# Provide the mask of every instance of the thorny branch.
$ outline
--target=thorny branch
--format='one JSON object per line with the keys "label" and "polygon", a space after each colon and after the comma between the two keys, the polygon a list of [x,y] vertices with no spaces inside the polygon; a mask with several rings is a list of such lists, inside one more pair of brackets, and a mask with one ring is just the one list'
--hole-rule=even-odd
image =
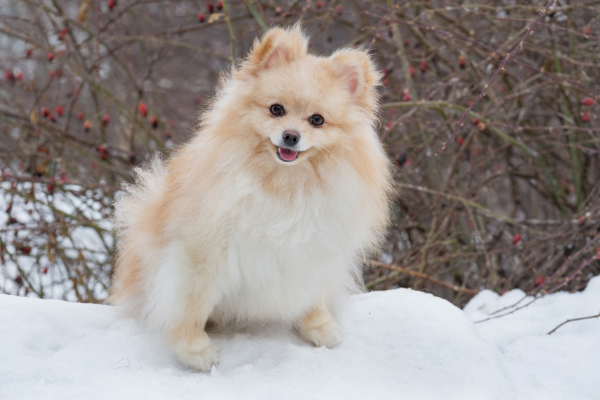
{"label": "thorny branch", "polygon": [[[122,182],[131,180],[131,168],[144,163],[157,151],[166,155],[191,136],[199,110],[207,107],[221,72],[230,70],[232,61],[246,55],[254,39],[271,26],[290,26],[300,21],[312,38],[310,48],[316,54],[328,54],[345,45],[366,48],[383,71],[379,136],[395,166],[393,172],[396,188],[389,233],[364,278],[368,289],[381,290],[398,287],[428,290],[461,306],[483,288],[501,293],[518,287],[535,298],[555,290],[582,290],[591,277],[600,274],[597,236],[600,225],[600,154],[598,94],[600,90],[600,27],[594,18],[600,11],[596,2],[547,3],[544,10],[533,0],[512,5],[502,1],[447,4],[434,0],[421,2],[313,0],[190,2],[123,0],[113,3],[22,0],[0,10],[0,266],[0,291],[4,293],[97,302],[106,298],[115,246],[109,219]],[[491,316],[498,316],[524,305],[524,300]],[[447,150],[435,152],[441,142]]]}

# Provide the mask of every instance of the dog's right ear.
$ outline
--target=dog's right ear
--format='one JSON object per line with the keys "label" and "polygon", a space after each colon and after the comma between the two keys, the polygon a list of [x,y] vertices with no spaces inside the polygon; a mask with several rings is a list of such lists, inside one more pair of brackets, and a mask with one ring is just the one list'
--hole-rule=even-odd
{"label": "dog's right ear", "polygon": [[270,29],[262,38],[255,41],[252,49],[248,57],[242,64],[236,74],[236,77],[243,78],[249,75],[256,75],[262,71],[270,69],[284,64],[293,62],[303,57],[307,54],[307,40],[302,33],[300,26],[298,24],[287,30],[279,28]]}

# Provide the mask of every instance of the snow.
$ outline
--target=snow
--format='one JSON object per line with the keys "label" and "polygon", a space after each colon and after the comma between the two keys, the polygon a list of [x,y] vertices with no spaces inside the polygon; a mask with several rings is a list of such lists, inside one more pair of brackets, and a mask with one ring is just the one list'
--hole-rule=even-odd
{"label": "snow", "polygon": [[510,315],[478,324],[471,322],[484,319],[492,312],[514,303],[525,295],[516,289],[501,296],[489,291],[480,292],[462,311],[444,300],[425,293],[403,289],[354,295],[338,316],[345,341],[335,349],[314,348],[286,329],[275,327],[254,328],[243,332],[215,333],[211,335],[220,352],[220,364],[207,374],[195,373],[179,363],[169,351],[162,338],[146,330],[136,322],[122,316],[119,308],[101,305],[83,304],[0,295],[0,399],[173,399],[459,399],[599,399],[594,380],[600,371],[600,321],[593,319],[566,324],[550,336],[546,333],[566,319],[596,314],[600,304],[600,277],[592,280],[584,292],[576,293],[556,293],[537,300],[529,306]]}
{"label": "snow", "polygon": [[[584,291],[575,293],[559,292],[538,299],[530,305],[504,317],[483,322],[475,325],[479,333],[497,348],[500,352],[511,379],[518,391],[518,398],[527,399],[556,399],[583,400],[600,399],[596,380],[600,374],[600,318],[572,322],[564,325],[551,335],[546,334],[568,319],[597,315],[600,311],[600,277],[594,277]],[[464,310],[468,317],[474,321],[483,320],[492,312],[514,304],[526,295],[520,290],[513,290],[502,296],[487,290],[481,292],[468,303]],[[532,298],[521,301],[520,305],[527,304]]]}
{"label": "snow", "polygon": [[120,316],[119,309],[102,305],[80,304],[0,295],[0,378],[0,398],[11,399],[97,399],[240,399],[395,399],[403,397],[413,399],[447,399],[458,398],[501,399],[512,398],[510,382],[497,351],[481,338],[463,312],[446,301],[431,295],[404,289],[355,295],[339,316],[345,339],[336,349],[314,348],[286,329],[270,327],[242,333],[212,334],[214,341],[220,351],[220,364],[209,374],[195,373],[180,364],[170,353],[160,338],[144,330],[134,322]]}

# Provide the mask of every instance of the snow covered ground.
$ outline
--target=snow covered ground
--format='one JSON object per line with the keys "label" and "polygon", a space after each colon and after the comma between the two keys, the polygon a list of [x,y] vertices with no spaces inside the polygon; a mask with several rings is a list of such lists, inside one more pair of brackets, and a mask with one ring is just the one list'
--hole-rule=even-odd
{"label": "snow covered ground", "polygon": [[545,334],[565,319],[597,313],[600,306],[600,278],[595,278],[583,293],[557,293],[541,299],[526,308],[506,317],[478,324],[469,321],[485,318],[488,313],[518,300],[523,292],[513,291],[501,297],[489,291],[482,292],[467,305],[464,312],[446,301],[431,295],[405,289],[355,295],[339,316],[345,339],[339,347],[331,350],[311,347],[292,333],[273,327],[244,332],[212,335],[220,351],[220,364],[209,374],[194,373],[179,363],[170,353],[161,339],[120,315],[114,307],[0,295],[0,399],[350,399],[552,399],[587,400],[600,398],[595,381],[600,372],[600,321],[594,319],[567,324],[550,336]]}
{"label": "snow covered ground", "polygon": [[[559,292],[540,298],[527,307],[501,318],[480,323],[475,325],[477,331],[499,350],[504,364],[517,391],[519,399],[570,400],[589,400],[600,399],[598,380],[600,376],[600,318],[572,322],[564,325],[551,335],[546,334],[568,319],[597,315],[600,311],[600,277],[595,277],[589,283],[585,290],[577,293]],[[481,292],[467,304],[464,311],[471,320],[476,321],[487,318],[489,313],[514,304],[525,296],[521,290],[513,290],[501,296],[490,291]],[[520,305],[526,304],[530,299],[523,301]]]}

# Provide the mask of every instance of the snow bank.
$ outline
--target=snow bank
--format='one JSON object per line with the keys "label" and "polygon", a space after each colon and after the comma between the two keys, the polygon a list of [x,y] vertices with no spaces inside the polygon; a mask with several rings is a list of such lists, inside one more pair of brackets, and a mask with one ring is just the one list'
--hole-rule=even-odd
{"label": "snow bank", "polygon": [[[480,323],[475,325],[477,330],[500,350],[504,363],[517,390],[519,399],[582,400],[600,399],[597,380],[600,375],[600,319],[594,319],[571,322],[559,328],[555,333],[548,335],[551,330],[568,319],[597,315],[600,311],[600,277],[594,277],[583,292],[574,293],[560,292],[540,298],[530,305],[510,315]],[[512,305],[524,297],[522,290],[513,290],[502,296],[487,290],[480,293],[469,302],[464,311],[471,320],[476,321],[486,319],[490,313]],[[531,298],[522,301],[520,305],[528,303]]]}
{"label": "snow bank", "polygon": [[444,300],[430,295],[405,289],[376,292],[353,296],[340,317],[345,340],[337,349],[313,348],[289,331],[272,328],[249,332],[211,335],[220,351],[220,364],[209,374],[194,373],[175,360],[160,338],[143,330],[133,321],[120,317],[117,307],[69,303],[53,300],[40,300],[0,295],[0,398],[5,399],[189,399],[507,399],[514,398],[511,384],[502,359],[496,350],[483,339],[462,311]]}

